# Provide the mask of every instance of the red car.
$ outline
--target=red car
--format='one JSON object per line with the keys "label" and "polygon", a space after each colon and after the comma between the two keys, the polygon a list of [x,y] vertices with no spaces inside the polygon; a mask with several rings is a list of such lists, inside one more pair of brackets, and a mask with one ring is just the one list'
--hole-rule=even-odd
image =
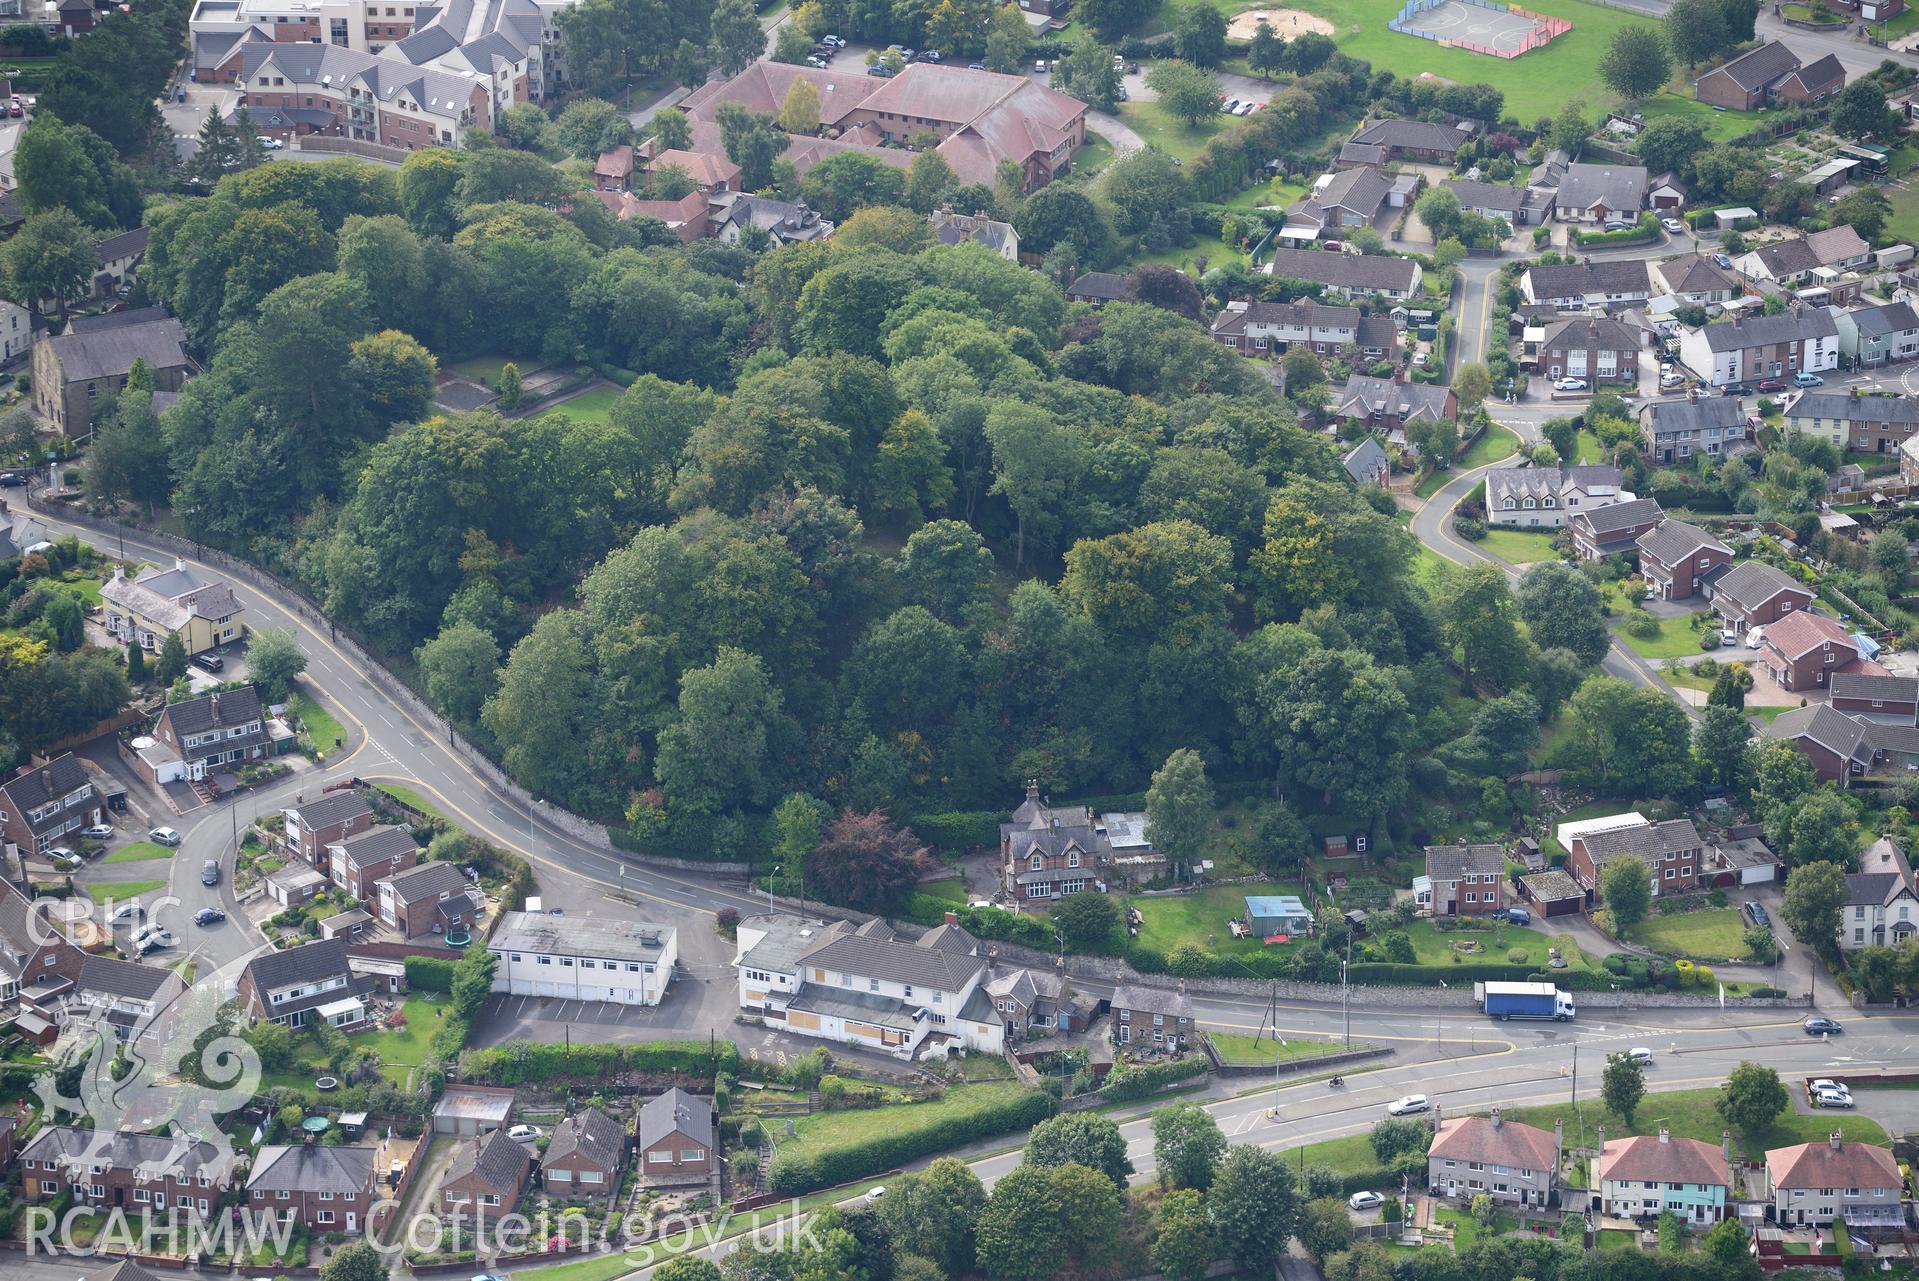
{"label": "red car", "polygon": [[1784,381],[1777,379],[1766,379],[1755,384],[1759,393],[1772,393],[1785,391],[1787,386]]}

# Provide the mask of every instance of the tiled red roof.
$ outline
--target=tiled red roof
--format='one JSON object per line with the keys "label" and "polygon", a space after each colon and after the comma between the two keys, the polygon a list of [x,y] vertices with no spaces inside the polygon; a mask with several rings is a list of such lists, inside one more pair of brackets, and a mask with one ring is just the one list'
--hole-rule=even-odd
{"label": "tiled red roof", "polygon": [[1808,611],[1796,611],[1767,627],[1764,643],[1788,659],[1795,659],[1828,642],[1840,645],[1857,653],[1857,645],[1837,622],[1825,616]]}

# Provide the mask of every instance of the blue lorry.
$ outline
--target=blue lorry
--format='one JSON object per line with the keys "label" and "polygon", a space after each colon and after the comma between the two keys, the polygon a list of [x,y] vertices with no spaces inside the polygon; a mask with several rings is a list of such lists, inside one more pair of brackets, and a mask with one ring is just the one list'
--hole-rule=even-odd
{"label": "blue lorry", "polygon": [[1576,1016],[1576,1009],[1570,997],[1550,983],[1522,982],[1475,982],[1475,997],[1487,1015],[1501,1020],[1522,1019],[1572,1021]]}

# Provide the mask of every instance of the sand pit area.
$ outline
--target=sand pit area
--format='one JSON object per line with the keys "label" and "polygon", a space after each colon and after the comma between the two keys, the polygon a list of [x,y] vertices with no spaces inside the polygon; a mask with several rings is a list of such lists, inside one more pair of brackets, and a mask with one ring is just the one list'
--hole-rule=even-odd
{"label": "sand pit area", "polygon": [[1284,41],[1310,31],[1331,37],[1335,34],[1335,28],[1328,20],[1294,9],[1277,8],[1273,9],[1250,9],[1233,16],[1229,22],[1228,37],[1235,40],[1252,40],[1261,22],[1266,23],[1277,37]]}

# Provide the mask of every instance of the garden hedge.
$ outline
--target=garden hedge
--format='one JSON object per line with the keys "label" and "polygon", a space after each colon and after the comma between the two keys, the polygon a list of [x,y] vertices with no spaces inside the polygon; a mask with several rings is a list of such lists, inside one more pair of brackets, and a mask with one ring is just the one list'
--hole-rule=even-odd
{"label": "garden hedge", "polygon": [[1055,1102],[1041,1090],[1030,1090],[1010,1099],[963,1113],[949,1113],[929,1121],[915,1121],[909,1108],[902,1108],[898,1126],[890,1134],[804,1151],[788,1145],[778,1148],[767,1172],[768,1187],[777,1194],[798,1195],[901,1165],[916,1158],[1010,1132],[1026,1130],[1053,1115]]}
{"label": "garden hedge", "polygon": [[916,816],[907,824],[919,838],[944,853],[958,855],[997,845],[998,827],[1004,816],[1000,811],[949,811]]}
{"label": "garden hedge", "polygon": [[1108,1074],[1098,1092],[1102,1098],[1110,1102],[1126,1101],[1145,1097],[1172,1083],[1205,1074],[1210,1068],[1210,1061],[1203,1055],[1193,1054],[1181,1058],[1144,1065],[1117,1064]]}
{"label": "garden hedge", "polygon": [[410,990],[450,993],[456,966],[454,961],[437,957],[409,956],[404,961],[406,979]]}
{"label": "garden hedge", "polygon": [[464,1061],[464,1079],[478,1083],[509,1086],[554,1078],[595,1081],[625,1072],[710,1077],[718,1073],[738,1073],[740,1051],[730,1040],[662,1041],[622,1045],[577,1042],[570,1047],[561,1044],[518,1041],[499,1047],[470,1051]]}

